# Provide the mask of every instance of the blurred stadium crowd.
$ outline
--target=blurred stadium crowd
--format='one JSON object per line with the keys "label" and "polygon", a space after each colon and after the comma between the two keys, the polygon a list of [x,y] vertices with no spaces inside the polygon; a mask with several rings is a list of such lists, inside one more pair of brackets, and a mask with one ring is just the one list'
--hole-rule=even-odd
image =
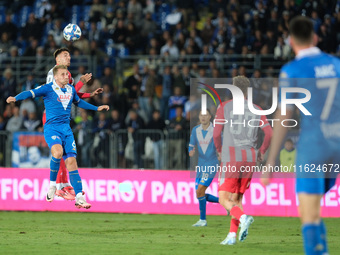
{"label": "blurred stadium crowd", "polygon": [[[109,104],[112,110],[108,113],[93,114],[74,108],[72,126],[76,132],[78,143],[84,152],[80,166],[96,166],[86,155],[93,146],[107,141],[107,132],[115,132],[121,129],[127,129],[126,137],[120,140],[120,151],[123,158],[131,134],[134,141],[133,148],[135,155],[146,153],[145,138],[136,138],[136,131],[142,129],[163,131],[168,130],[167,137],[171,140],[180,138],[181,142],[172,144],[173,153],[177,153],[175,157],[182,157],[189,132],[190,110],[199,109],[199,102],[194,96],[190,96],[190,78],[202,79],[206,78],[233,77],[237,75],[244,75],[250,78],[276,78],[279,67],[293,57],[289,44],[288,29],[289,20],[295,15],[305,15],[313,19],[315,30],[319,37],[318,48],[332,54],[338,54],[340,49],[340,1],[324,0],[319,1],[309,0],[212,0],[171,0],[165,1],[147,0],[0,0],[0,129],[12,132],[19,130],[42,131],[41,117],[44,107],[41,99],[33,100],[26,100],[17,106],[4,104],[7,97],[38,86],[44,82],[48,70],[54,66],[54,60],[50,58],[58,47],[67,47],[71,52],[72,59],[70,68],[76,83],[83,73],[92,72],[96,74],[93,80],[84,87],[84,91],[90,92],[99,87],[104,88],[104,93],[89,100],[95,104]],[[69,23],[77,23],[82,31],[82,38],[75,42],[68,42],[63,39],[63,27]],[[259,86],[256,103],[265,108],[271,101],[270,86]],[[158,133],[152,139],[155,156],[165,146],[156,143],[162,139]],[[142,167],[141,158],[133,159],[134,166]],[[166,168],[185,168],[185,165],[175,165],[178,160]],[[153,165],[157,168],[164,168],[163,164],[155,161]],[[47,58],[51,62],[44,62]]]}

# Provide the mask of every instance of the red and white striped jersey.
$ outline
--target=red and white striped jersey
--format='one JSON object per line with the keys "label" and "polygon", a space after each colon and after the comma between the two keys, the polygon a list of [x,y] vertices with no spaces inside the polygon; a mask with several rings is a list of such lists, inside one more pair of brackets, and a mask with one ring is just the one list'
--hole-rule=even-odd
{"label": "red and white striped jersey", "polygon": [[[272,130],[265,116],[257,115],[253,114],[248,108],[248,101],[245,100],[244,115],[233,115],[233,100],[228,101],[224,102],[218,107],[215,119],[214,140],[217,152],[221,152],[221,160],[223,163],[228,162],[256,162],[258,150],[256,148],[258,141],[260,128],[264,131],[265,135],[264,141],[259,151],[264,154],[269,146]],[[223,140],[221,145],[222,130],[223,132]],[[253,106],[257,109],[262,109],[255,105]]]}

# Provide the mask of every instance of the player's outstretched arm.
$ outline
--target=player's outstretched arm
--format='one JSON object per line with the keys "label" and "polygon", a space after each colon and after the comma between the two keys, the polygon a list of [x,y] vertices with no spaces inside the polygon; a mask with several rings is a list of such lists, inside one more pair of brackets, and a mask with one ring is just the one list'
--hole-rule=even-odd
{"label": "player's outstretched arm", "polygon": [[107,105],[101,105],[103,106],[99,106],[97,111],[104,111],[104,110],[108,111],[109,110],[109,106]]}
{"label": "player's outstretched arm", "polygon": [[24,100],[29,98],[33,98],[42,96],[45,94],[46,90],[45,86],[40,86],[32,90],[26,91],[20,93],[14,97],[11,96],[6,99],[6,102],[9,103]]}
{"label": "player's outstretched arm", "polygon": [[92,76],[92,73],[86,73],[86,74],[81,76],[80,79],[80,81],[84,84],[91,80]]}
{"label": "player's outstretched arm", "polygon": [[16,98],[11,96],[7,98],[6,101],[8,104],[14,102],[16,102]]}
{"label": "player's outstretched arm", "polygon": [[99,88],[97,89],[90,94],[90,97],[93,97],[102,93],[103,93],[103,88]]}

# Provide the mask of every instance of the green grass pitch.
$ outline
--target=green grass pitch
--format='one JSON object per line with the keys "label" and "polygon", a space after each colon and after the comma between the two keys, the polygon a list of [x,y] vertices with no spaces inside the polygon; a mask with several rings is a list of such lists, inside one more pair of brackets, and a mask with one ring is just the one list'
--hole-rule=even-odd
{"label": "green grass pitch", "polygon": [[[114,214],[92,213],[17,212],[16,212],[0,212],[0,254],[67,254],[71,255],[84,254],[94,255],[101,254],[196,254],[237,254],[248,255],[303,254],[299,218],[255,217],[255,221],[251,227],[246,241],[242,243],[238,242],[235,246],[223,246],[219,244],[228,234],[230,217],[222,216],[207,216],[208,226],[203,228],[194,228],[190,226],[198,220],[198,216],[164,215]],[[338,231],[339,219],[325,219],[328,231],[328,238],[331,254],[340,254],[338,243],[340,232]]]}

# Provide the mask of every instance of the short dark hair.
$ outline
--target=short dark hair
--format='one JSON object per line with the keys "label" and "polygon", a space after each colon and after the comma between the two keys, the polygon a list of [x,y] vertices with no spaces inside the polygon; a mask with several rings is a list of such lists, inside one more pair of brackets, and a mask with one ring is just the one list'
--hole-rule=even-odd
{"label": "short dark hair", "polygon": [[313,25],[312,21],[308,18],[303,16],[297,16],[290,21],[289,28],[289,32],[292,37],[296,40],[298,44],[307,44],[312,43],[314,30],[313,29]]}
{"label": "short dark hair", "polygon": [[288,138],[285,142],[289,142],[293,144],[293,143],[292,139]]}
{"label": "short dark hair", "polygon": [[64,47],[65,48],[60,48],[56,50],[55,51],[53,54],[54,58],[55,58],[60,54],[65,51],[68,51],[66,52],[70,53],[69,49]]}

